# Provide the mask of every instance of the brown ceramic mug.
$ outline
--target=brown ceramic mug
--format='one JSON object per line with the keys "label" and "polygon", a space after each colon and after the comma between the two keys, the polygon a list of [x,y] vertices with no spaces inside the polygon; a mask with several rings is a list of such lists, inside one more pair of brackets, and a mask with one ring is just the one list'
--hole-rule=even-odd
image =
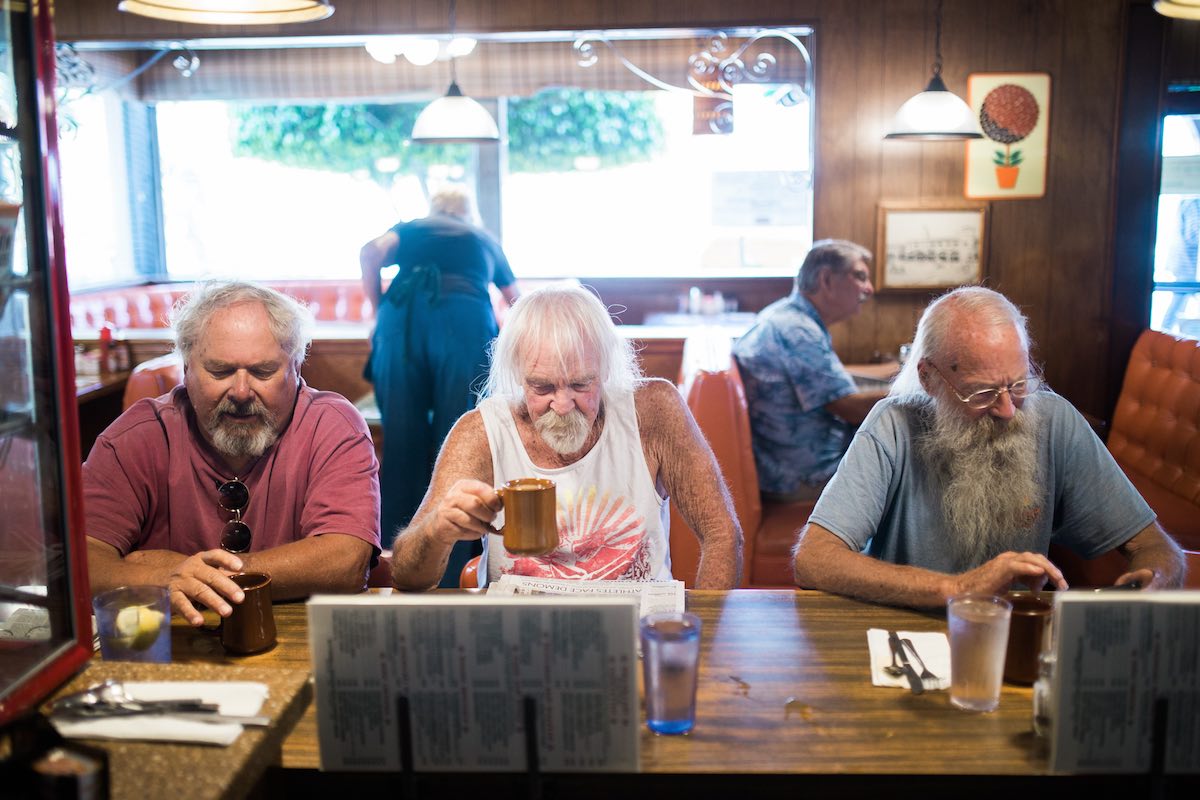
{"label": "brown ceramic mug", "polygon": [[266,650],[274,646],[277,640],[276,627],[273,614],[269,574],[256,572],[236,573],[229,576],[244,592],[244,600],[239,604],[231,602],[232,612],[230,616],[222,620],[220,627],[221,643],[228,652],[238,654],[251,654]]}
{"label": "brown ceramic mug", "polygon": [[539,478],[520,478],[506,482],[496,491],[504,507],[505,521],[503,530],[504,546],[508,552],[519,555],[544,555],[554,550],[558,545],[557,514],[555,483],[551,480]]}
{"label": "brown ceramic mug", "polygon": [[1004,679],[1011,683],[1032,685],[1038,677],[1038,656],[1048,646],[1053,607],[1052,600],[1049,596],[1028,591],[1010,591],[1005,596],[1012,606],[1004,671]]}

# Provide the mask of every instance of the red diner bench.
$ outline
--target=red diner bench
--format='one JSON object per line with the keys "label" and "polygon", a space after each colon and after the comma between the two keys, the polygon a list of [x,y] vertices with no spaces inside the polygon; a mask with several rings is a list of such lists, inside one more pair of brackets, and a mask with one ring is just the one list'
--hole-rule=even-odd
{"label": "red diner bench", "polygon": [[[168,327],[168,315],[174,303],[193,288],[193,283],[159,283],[76,293],[71,296],[70,307],[72,329],[78,331],[99,330],[106,322],[120,329],[147,329]],[[263,283],[305,303],[312,311],[316,320],[322,323],[362,323],[368,312],[367,300],[358,279],[336,279],[332,280],[309,280],[267,281]]]}
{"label": "red diner bench", "polygon": [[[1141,334],[1131,353],[1106,445],[1115,460],[1157,515],[1159,524],[1188,552],[1188,587],[1200,589],[1200,342],[1147,329]],[[1062,548],[1052,547],[1051,557],[1066,573],[1068,582],[1083,585],[1107,585],[1125,570],[1125,559],[1115,551],[1087,561]]]}
{"label": "red diner bench", "polygon": [[[721,340],[711,339],[689,340],[685,346],[684,365],[686,379],[682,388],[687,404],[716,457],[729,490],[744,537],[742,587],[795,587],[791,551],[800,528],[807,522],[815,502],[772,503],[761,500],[751,444],[751,435],[745,392],[737,365],[730,353],[728,336]],[[672,504],[671,515],[670,544],[674,576],[691,587],[699,557],[699,547],[694,533]],[[703,350],[697,358],[697,345]]]}

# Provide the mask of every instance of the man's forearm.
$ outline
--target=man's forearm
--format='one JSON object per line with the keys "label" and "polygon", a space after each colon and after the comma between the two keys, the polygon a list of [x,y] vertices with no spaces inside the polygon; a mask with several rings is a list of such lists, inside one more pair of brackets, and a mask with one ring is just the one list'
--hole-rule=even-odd
{"label": "man's forearm", "polygon": [[883,604],[910,607],[941,607],[953,590],[953,576],[921,568],[891,564],[851,550],[823,528],[813,532],[811,525],[806,528],[794,553],[795,582],[802,588],[816,589]]}
{"label": "man's forearm", "polygon": [[434,588],[439,582],[446,568],[453,545],[445,543],[435,537],[430,527],[424,520],[411,525],[399,534],[393,544],[393,567],[392,582],[395,587],[407,591],[424,591]]}
{"label": "man's forearm", "polygon": [[365,590],[372,547],[363,540],[347,534],[329,533],[303,539],[259,552],[238,554],[244,565],[243,571],[268,573],[271,577],[272,599],[277,601],[301,598],[316,593],[356,593]]}
{"label": "man's forearm", "polygon": [[88,568],[91,591],[95,594],[125,585],[148,585],[167,586],[175,569],[188,556],[168,550],[134,551],[124,558],[112,546],[88,538]]}
{"label": "man's forearm", "polygon": [[741,531],[734,530],[717,534],[707,534],[701,539],[700,556],[695,583],[696,589],[732,589],[740,586],[743,564]]}
{"label": "man's forearm", "polygon": [[1163,588],[1182,588],[1186,569],[1185,557],[1179,547],[1171,540],[1164,537],[1162,539],[1139,547],[1129,552],[1129,572],[1144,569],[1150,570],[1156,575],[1155,586]]}

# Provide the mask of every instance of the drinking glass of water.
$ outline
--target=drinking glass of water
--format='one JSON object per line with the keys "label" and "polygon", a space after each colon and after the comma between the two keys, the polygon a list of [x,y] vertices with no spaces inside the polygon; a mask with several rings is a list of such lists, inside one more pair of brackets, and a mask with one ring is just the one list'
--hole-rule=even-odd
{"label": "drinking glass of water", "polygon": [[689,613],[663,612],[642,617],[640,629],[643,658],[646,715],[648,727],[657,734],[686,734],[694,727],[696,691],[701,631],[701,621],[696,615]]}
{"label": "drinking glass of water", "polygon": [[998,706],[1005,661],[1012,605],[1008,600],[998,596],[981,594],[966,594],[953,597],[948,601],[949,640],[951,651],[951,680],[950,699],[952,704],[964,710],[985,712],[994,710]]}

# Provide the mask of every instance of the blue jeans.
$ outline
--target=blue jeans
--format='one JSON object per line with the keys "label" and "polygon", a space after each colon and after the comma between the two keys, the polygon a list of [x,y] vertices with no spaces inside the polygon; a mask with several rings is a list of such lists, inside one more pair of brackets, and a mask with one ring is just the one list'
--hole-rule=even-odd
{"label": "blue jeans", "polygon": [[[372,346],[370,369],[385,437],[380,477],[382,499],[381,536],[384,547],[390,547],[398,531],[409,523],[426,493],[437,453],[454,422],[476,404],[474,391],[481,387],[487,371],[488,347],[498,332],[490,300],[485,296],[443,292],[435,301],[428,292],[416,291],[399,304],[387,301],[380,303]],[[457,543],[440,585],[456,587],[463,564],[483,549],[478,541]]]}

